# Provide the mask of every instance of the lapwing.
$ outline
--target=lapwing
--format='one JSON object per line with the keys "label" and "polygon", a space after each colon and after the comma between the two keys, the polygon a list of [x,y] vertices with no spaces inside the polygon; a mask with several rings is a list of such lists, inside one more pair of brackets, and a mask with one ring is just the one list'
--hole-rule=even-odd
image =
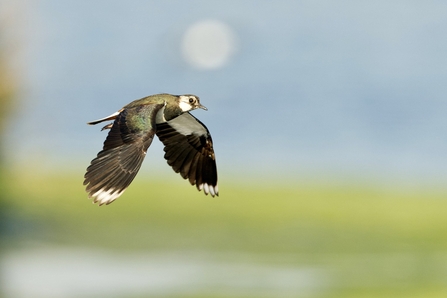
{"label": "lapwing", "polygon": [[208,109],[200,104],[199,97],[191,94],[183,95],[159,94],[149,96],[133,101],[111,115],[87,124],[94,125],[106,121],[114,121],[102,127],[102,130],[110,129],[102,149],[92,161],[86,172],[84,182],[88,196],[100,205],[109,204],[118,198],[129,186],[137,174],[155,135],[159,138],[164,145],[164,157],[175,172],[179,173],[184,179],[188,179],[191,185],[195,185],[199,191],[203,190],[206,195],[218,196],[218,183],[216,162],[211,135],[205,125],[188,112],[200,108],[206,110]]}

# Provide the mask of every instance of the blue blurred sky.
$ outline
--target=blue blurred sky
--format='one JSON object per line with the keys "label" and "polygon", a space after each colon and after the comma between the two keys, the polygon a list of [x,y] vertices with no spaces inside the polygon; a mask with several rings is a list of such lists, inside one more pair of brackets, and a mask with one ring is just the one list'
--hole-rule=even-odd
{"label": "blue blurred sky", "polygon": [[[447,97],[447,2],[441,1],[60,1],[53,0],[28,1],[3,0],[2,7],[15,7],[6,11],[17,15],[7,29],[20,32],[22,49],[17,60],[24,79],[20,111],[10,124],[7,146],[12,163],[45,165],[84,169],[101,148],[106,133],[99,131],[100,127],[89,127],[84,123],[110,114],[129,102],[147,95],[164,92],[176,94],[192,93],[199,95],[208,112],[196,111],[192,113],[205,123],[212,133],[219,165],[225,175],[251,172],[274,177],[328,173],[332,175],[377,175],[389,178],[427,179],[442,182],[447,176]],[[185,32],[195,24],[206,20],[215,20],[227,25],[236,39],[234,53],[221,68],[201,69],[185,61],[181,49]],[[161,144],[154,142],[143,166],[144,171],[163,165],[163,171],[171,171],[165,164]]]}

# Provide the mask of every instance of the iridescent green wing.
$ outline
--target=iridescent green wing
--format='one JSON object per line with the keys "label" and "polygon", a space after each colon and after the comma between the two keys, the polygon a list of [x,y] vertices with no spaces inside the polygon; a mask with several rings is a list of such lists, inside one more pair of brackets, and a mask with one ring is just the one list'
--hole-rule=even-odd
{"label": "iridescent green wing", "polygon": [[123,109],[117,116],[112,126],[105,126],[110,129],[109,133],[104,143],[103,150],[98,153],[96,158],[92,160],[84,177],[84,184],[89,195],[94,201],[100,205],[110,203],[120,196],[133,180],[138,172],[146,154],[147,150],[152,142],[155,132],[155,121],[156,115],[164,105],[162,104],[147,104]]}

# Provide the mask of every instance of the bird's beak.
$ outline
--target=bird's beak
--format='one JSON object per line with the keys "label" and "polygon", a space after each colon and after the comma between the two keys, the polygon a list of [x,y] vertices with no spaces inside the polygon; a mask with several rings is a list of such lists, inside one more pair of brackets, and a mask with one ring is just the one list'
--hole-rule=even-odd
{"label": "bird's beak", "polygon": [[208,109],[204,106],[200,104],[198,107],[199,108],[203,109],[207,111]]}

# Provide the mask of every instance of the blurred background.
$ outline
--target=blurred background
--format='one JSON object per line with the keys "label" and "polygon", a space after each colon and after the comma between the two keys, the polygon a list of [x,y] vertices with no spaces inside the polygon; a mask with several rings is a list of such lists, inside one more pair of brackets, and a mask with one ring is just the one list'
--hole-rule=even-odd
{"label": "blurred background", "polygon": [[[447,3],[440,1],[110,1],[0,0],[0,178],[0,297],[417,297],[447,297],[447,207],[445,182],[447,178],[447,98]],[[218,163],[220,197],[212,198],[196,191],[165,163],[162,144],[155,140],[135,181],[125,193],[112,205],[99,207],[89,201],[82,185],[85,169],[100,150],[107,133],[85,123],[109,115],[131,101],[151,94],[197,94],[209,111],[193,111],[212,133]]]}

